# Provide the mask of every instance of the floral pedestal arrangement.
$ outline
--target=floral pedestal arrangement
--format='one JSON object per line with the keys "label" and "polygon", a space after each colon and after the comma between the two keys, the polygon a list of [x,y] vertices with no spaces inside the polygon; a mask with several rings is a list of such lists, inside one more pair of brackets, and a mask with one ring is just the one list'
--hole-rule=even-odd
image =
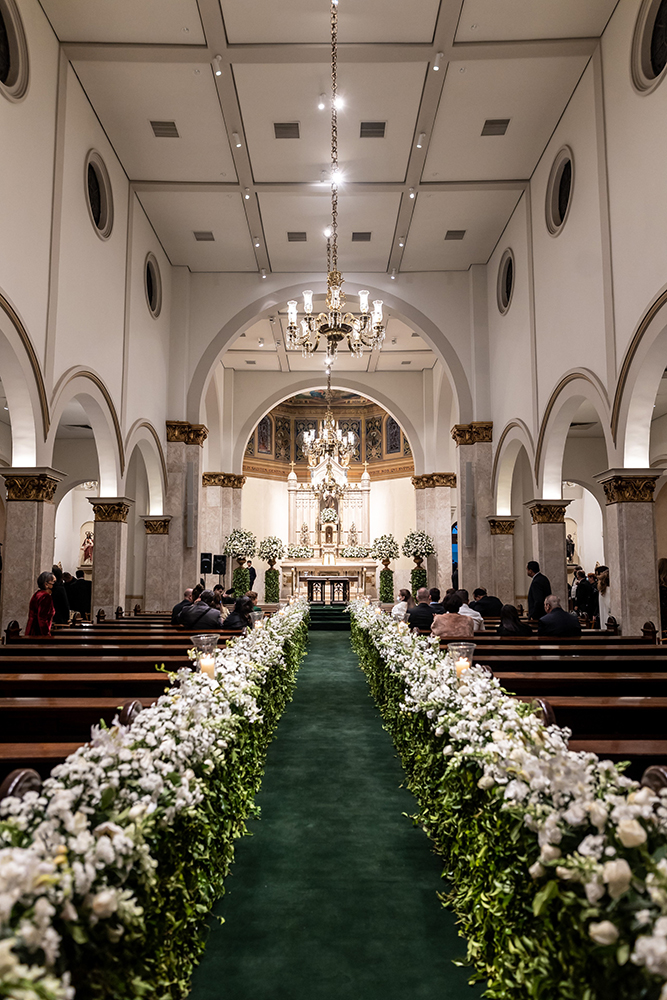
{"label": "floral pedestal arrangement", "polygon": [[278,536],[267,536],[260,544],[258,551],[259,558],[267,561],[270,568],[265,572],[264,581],[265,590],[264,599],[266,603],[278,603],[280,598],[280,572],[274,568],[276,560],[284,558],[285,552],[285,545]]}
{"label": "floral pedestal arrangement", "polygon": [[256,538],[252,532],[244,529],[234,529],[226,540],[224,551],[226,555],[235,557],[238,565],[233,574],[232,583],[236,599],[245,595],[250,590],[250,575],[248,570],[244,565],[245,561],[255,556],[256,550]]}
{"label": "floral pedestal arrangement", "polygon": [[393,535],[381,535],[373,541],[371,549],[371,557],[382,561],[384,569],[380,570],[380,599],[383,604],[394,604],[394,572],[388,568],[392,559],[398,559],[399,555],[398,543]]}
{"label": "floral pedestal arrangement", "polygon": [[422,567],[423,559],[430,555],[436,554],[433,540],[427,533],[421,530],[416,530],[408,534],[403,543],[402,549],[403,555],[413,558],[416,565],[411,574],[411,588],[414,596],[420,587],[427,587],[427,570]]}

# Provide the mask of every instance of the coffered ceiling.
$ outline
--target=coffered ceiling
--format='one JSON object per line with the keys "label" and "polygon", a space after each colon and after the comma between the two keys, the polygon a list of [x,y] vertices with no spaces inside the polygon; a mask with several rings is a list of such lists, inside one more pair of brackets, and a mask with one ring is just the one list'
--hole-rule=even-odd
{"label": "coffered ceiling", "polygon": [[[40,0],[171,262],[198,271],[310,271],[326,265],[323,229],[328,219],[328,195],[329,111],[318,109],[319,94],[330,92],[329,0],[89,0]],[[340,196],[340,265],[344,271],[370,272],[463,269],[486,262],[510,217],[616,5],[613,0],[339,0],[339,91],[345,103],[339,113],[339,153],[344,175]],[[509,119],[505,135],[481,135],[486,119]],[[361,138],[361,122],[384,123],[384,137]],[[156,137],[150,122],[174,122],[176,136]],[[298,138],[276,138],[275,124],[290,124]],[[305,241],[289,242],[288,232],[306,233]],[[212,240],[196,241],[194,232],[212,232]],[[451,229],[464,233],[461,239],[444,239]],[[351,238],[357,232],[371,233],[364,243]],[[213,73],[219,55],[220,77]]]}

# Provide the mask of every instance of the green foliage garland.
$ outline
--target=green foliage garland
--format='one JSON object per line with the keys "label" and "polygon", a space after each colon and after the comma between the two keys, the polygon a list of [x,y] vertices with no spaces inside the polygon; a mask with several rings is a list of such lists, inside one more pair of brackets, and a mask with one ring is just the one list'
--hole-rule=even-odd
{"label": "green foliage garland", "polygon": [[387,568],[383,568],[380,573],[380,601],[383,603],[394,603],[394,575],[393,571]]}
{"label": "green foliage garland", "polygon": [[427,586],[427,574],[426,569],[422,566],[417,566],[411,572],[411,590],[413,595],[416,595],[418,589]]}
{"label": "green foliage garland", "polygon": [[234,570],[232,583],[234,591],[234,594],[237,599],[244,596],[250,589],[250,574],[248,569],[244,566],[239,566]]}
{"label": "green foliage garland", "polygon": [[265,603],[274,604],[279,602],[280,594],[280,572],[272,568],[265,571]]}

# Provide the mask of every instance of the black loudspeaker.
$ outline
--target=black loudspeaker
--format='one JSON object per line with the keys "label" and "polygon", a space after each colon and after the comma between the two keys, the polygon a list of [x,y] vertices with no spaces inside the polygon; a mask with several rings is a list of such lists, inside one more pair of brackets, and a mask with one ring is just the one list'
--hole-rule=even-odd
{"label": "black loudspeaker", "polygon": [[214,575],[224,575],[226,571],[226,565],[227,557],[224,555],[213,555],[213,567],[212,571]]}
{"label": "black loudspeaker", "polygon": [[212,553],[200,553],[200,573],[204,575],[212,573]]}

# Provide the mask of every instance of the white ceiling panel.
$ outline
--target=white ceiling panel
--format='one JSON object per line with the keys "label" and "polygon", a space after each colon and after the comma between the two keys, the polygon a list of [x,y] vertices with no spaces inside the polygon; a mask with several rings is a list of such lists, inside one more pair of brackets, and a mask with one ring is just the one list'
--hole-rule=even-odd
{"label": "white ceiling panel", "polygon": [[[330,90],[328,67],[317,64],[288,64],[248,65],[234,65],[234,72],[254,178],[257,182],[319,181],[322,169],[330,165],[330,115],[328,99],[325,110],[318,110],[319,95]],[[346,63],[339,67],[339,93],[345,104],[338,114],[339,162],[347,180],[358,182],[400,181],[404,179],[423,87],[426,63],[374,63],[355,65]],[[386,122],[385,138],[360,138],[361,121]],[[299,122],[300,139],[275,139],[274,123]]]}
{"label": "white ceiling panel", "polygon": [[[324,271],[326,266],[326,241],[322,232],[330,223],[330,197],[324,193],[315,195],[260,193],[259,199],[268,251],[273,271]],[[339,267],[343,272],[362,271],[386,271],[401,195],[396,193],[347,194],[343,187],[340,194],[338,235]],[[351,243],[352,231],[371,232],[371,241],[367,243]],[[307,232],[307,242],[288,243],[287,231]],[[350,295],[353,289],[346,289]]]}
{"label": "white ceiling panel", "polygon": [[61,41],[127,43],[178,44],[206,44],[196,0],[135,0],[46,0],[39,0],[55,31]]}
{"label": "white ceiling panel", "polygon": [[260,352],[254,351],[250,353],[245,353],[241,351],[234,350],[228,351],[223,355],[222,363],[225,368],[231,368],[241,371],[279,371],[280,367],[277,355],[268,353],[263,355]]}
{"label": "white ceiling panel", "polygon": [[[419,193],[401,265],[401,271],[462,270],[475,263],[486,263],[520,196],[516,191],[421,192]],[[445,240],[446,230],[466,230],[463,240]]]}
{"label": "white ceiling panel", "polygon": [[[229,43],[251,43],[268,44],[326,42],[330,39],[329,3],[315,3],[311,0],[290,0],[289,4],[277,3],[273,0],[220,0]],[[430,42],[433,36],[440,0],[419,0],[415,3],[407,3],[403,0],[365,0],[341,7],[339,17],[339,42],[372,42],[389,43],[412,42]]]}
{"label": "white ceiling panel", "polygon": [[[238,350],[246,352],[253,351],[259,351],[263,353],[276,351],[276,347],[272,325],[268,319],[262,319],[248,328],[235,339],[229,350]],[[260,340],[263,340],[263,345],[260,344]]]}
{"label": "white ceiling panel", "polygon": [[436,362],[435,355],[429,351],[406,352],[402,351],[388,351],[384,345],[379,354],[376,371],[420,371],[432,368]]}
{"label": "white ceiling panel", "polygon": [[600,36],[618,0],[541,0],[477,0],[465,0],[461,13],[456,38],[456,42],[468,42]]}
{"label": "white ceiling panel", "polygon": [[[241,197],[238,193],[160,192],[150,191],[137,194],[172,264],[186,266],[195,271],[256,271],[257,266]],[[212,231],[215,242],[196,242],[194,231]]]}
{"label": "white ceiling panel", "polygon": [[[526,178],[530,176],[587,62],[584,56],[548,57],[505,60],[483,60],[464,63],[450,63],[423,173],[423,180],[500,179]],[[486,119],[507,119],[511,120],[505,136],[480,136]]]}
{"label": "white ceiling panel", "polygon": [[[207,65],[156,63],[124,63],[81,61],[74,64],[85,90],[127,173],[134,180],[236,181],[236,174],[211,68]],[[180,138],[155,138],[150,121],[175,121]]]}
{"label": "white ceiling panel", "polygon": [[385,340],[382,347],[382,352],[405,352],[431,353],[430,348],[422,338],[410,327],[401,320],[394,317],[389,317],[386,323]]}

